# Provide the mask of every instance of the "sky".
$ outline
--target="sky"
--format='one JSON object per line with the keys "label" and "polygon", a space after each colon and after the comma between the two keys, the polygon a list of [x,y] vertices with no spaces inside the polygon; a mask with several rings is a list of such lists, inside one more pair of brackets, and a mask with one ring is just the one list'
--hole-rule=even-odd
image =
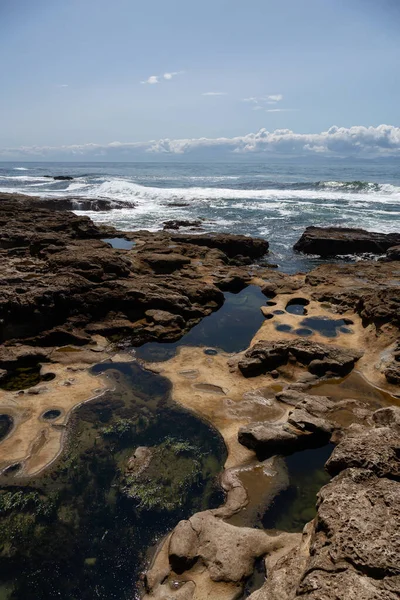
{"label": "sky", "polygon": [[400,0],[177,0],[0,0],[0,160],[23,158],[27,160],[72,158],[76,160],[125,159],[166,154],[204,156],[243,154],[355,154],[400,156]]}

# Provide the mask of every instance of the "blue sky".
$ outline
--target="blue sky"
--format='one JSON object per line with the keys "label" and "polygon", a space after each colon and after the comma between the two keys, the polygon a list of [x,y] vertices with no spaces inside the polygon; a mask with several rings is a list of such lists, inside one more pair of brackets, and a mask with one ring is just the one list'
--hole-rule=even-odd
{"label": "blue sky", "polygon": [[[400,76],[400,0],[204,0],[197,2],[190,0],[0,0],[1,93],[0,98],[0,156],[6,158],[28,154],[56,158],[70,152],[64,147],[87,148],[76,152],[91,155],[110,154],[109,143],[118,141],[127,156],[149,151],[149,145],[133,147],[134,142],[163,141],[154,151],[169,152],[174,146],[164,141],[182,140],[179,151],[190,146],[190,140],[204,137],[211,140],[241,139],[239,151],[246,147],[246,136],[283,129],[306,136],[320,135],[333,126],[343,128],[347,140],[358,138],[359,126],[373,128],[363,131],[362,140],[375,138],[370,148],[400,152]],[[325,142],[313,137],[312,152],[324,152]],[[292,148],[310,147],[309,138],[305,138]],[[382,124],[391,126],[383,133],[375,129]],[[229,151],[238,151],[237,145],[228,143]]]}

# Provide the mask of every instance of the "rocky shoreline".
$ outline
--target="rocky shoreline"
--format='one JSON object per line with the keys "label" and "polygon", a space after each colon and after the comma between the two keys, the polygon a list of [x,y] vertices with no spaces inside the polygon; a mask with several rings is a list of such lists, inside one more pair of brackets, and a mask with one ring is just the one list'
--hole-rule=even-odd
{"label": "rocky shoreline", "polygon": [[[265,260],[269,242],[240,235],[177,233],[174,222],[159,232],[120,232],[111,227],[94,225],[90,219],[48,207],[39,199],[0,194],[1,293],[0,298],[0,414],[12,421],[0,440],[1,495],[7,489],[58,464],[71,413],[86,400],[106,394],[111,382],[93,377],[89,367],[104,361],[119,363],[134,361],[134,348],[149,342],[174,342],[223,305],[226,292],[238,293],[250,285],[258,286],[265,296],[264,321],[246,350],[236,353],[183,346],[171,360],[144,365],[172,382],[172,400],[208,421],[222,435],[228,454],[220,482],[226,494],[225,504],[180,522],[160,547],[144,579],[146,599],[193,600],[241,598],[246,581],[252,577],[257,560],[264,559],[267,577],[249,597],[253,600],[328,599],[394,600],[400,593],[400,515],[396,500],[400,492],[400,372],[399,333],[400,297],[398,252],[399,237],[351,230],[306,230],[296,249],[322,255],[376,252],[385,259],[322,265],[307,274],[288,275],[271,268]],[[300,532],[272,531],[234,524],[249,504],[252,490],[243,483],[248,478],[257,481],[260,468],[271,474],[261,492],[263,512],[287,485],[278,457],[325,445],[332,441],[336,446],[325,467],[333,479],[319,491],[316,516]],[[154,452],[144,448],[127,461],[127,480],[134,497],[138,478],[150,468]],[[121,239],[129,243],[127,249],[115,247]],[[4,543],[0,563],[11,549]],[[56,421],[45,420],[55,410]]]}

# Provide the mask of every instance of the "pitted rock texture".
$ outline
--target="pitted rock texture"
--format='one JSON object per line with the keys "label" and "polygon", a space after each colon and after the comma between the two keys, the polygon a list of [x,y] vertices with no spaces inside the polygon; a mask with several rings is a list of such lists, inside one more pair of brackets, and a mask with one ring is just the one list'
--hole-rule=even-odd
{"label": "pitted rock texture", "polygon": [[347,432],[345,437],[336,447],[326,464],[326,468],[331,475],[336,475],[347,468],[352,467],[367,469],[371,471],[380,477],[388,477],[400,480],[400,429],[396,431],[394,427],[378,427],[361,433],[356,431],[353,433],[352,428]]}
{"label": "pitted rock texture", "polygon": [[317,519],[314,537],[312,543],[309,570],[319,569],[338,570],[351,565],[362,573],[377,579],[394,576],[400,576],[400,508],[399,503],[400,483],[384,478],[380,478],[371,471],[364,469],[350,468],[342,472],[329,484],[321,489],[319,494]]}
{"label": "pitted rock texture", "polygon": [[396,327],[400,327],[400,266],[396,263],[392,263],[373,261],[362,261],[355,263],[321,265],[306,275],[305,284],[311,286],[311,298],[320,302],[328,302],[336,306],[339,311],[352,310],[362,318],[364,326],[373,323],[378,327],[389,322]]}
{"label": "pitted rock texture", "polygon": [[302,338],[296,338],[292,340],[273,342],[261,340],[245,352],[244,356],[238,361],[238,368],[245,377],[252,377],[269,372],[287,363],[292,356],[300,364],[308,366],[309,372],[320,376],[330,372],[336,375],[344,375],[350,372],[362,354],[358,352],[316,343]]}

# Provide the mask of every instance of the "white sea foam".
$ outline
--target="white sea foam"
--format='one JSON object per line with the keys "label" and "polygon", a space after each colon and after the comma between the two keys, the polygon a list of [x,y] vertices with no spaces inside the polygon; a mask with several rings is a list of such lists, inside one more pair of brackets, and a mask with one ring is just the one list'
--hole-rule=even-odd
{"label": "white sea foam", "polygon": [[13,170],[22,171],[27,171],[30,169],[23,167],[14,167]]}

